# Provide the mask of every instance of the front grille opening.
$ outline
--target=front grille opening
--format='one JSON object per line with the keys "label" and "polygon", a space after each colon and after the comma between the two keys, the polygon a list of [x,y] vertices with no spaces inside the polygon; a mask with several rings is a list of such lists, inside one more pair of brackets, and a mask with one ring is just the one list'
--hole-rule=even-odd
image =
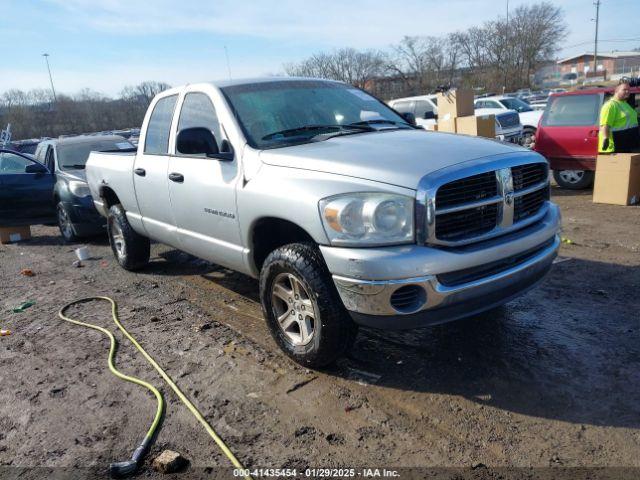
{"label": "front grille opening", "polygon": [[514,199],[514,222],[517,222],[537,214],[548,198],[549,192],[549,188],[547,187]]}
{"label": "front grille opening", "polygon": [[421,309],[426,302],[426,291],[420,285],[408,285],[399,288],[393,292],[390,298],[390,303],[393,308],[400,313],[412,313]]}
{"label": "front grille opening", "polygon": [[496,196],[498,189],[495,171],[491,171],[454,181],[446,184],[439,188],[436,195],[436,209],[441,209],[481,200]]}
{"label": "front grille opening", "polygon": [[533,164],[529,164],[512,167],[512,174],[514,191],[517,191],[525,189],[548,180],[548,172],[547,165],[542,163],[535,163]]}
{"label": "front grille opening", "polygon": [[515,255],[491,263],[452,272],[437,275],[437,279],[442,285],[451,287],[461,285],[493,275],[500,273],[517,266],[536,256],[536,255],[553,244],[554,238],[551,239],[533,248]]}
{"label": "front grille opening", "polygon": [[436,220],[436,237],[441,240],[454,241],[468,238],[486,233],[494,229],[497,223],[498,209],[497,203],[446,214],[437,215]]}

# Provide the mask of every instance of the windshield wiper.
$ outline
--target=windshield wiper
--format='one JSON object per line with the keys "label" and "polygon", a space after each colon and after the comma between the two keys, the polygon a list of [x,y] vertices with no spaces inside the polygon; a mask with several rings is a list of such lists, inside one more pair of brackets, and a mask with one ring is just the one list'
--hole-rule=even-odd
{"label": "windshield wiper", "polygon": [[340,124],[314,125],[309,125],[273,132],[262,137],[262,140],[269,140],[279,135],[293,135],[297,133],[310,132],[321,130],[330,130],[334,129],[339,131],[345,129],[355,129],[365,131],[372,131],[376,129],[366,124],[350,124],[344,125]]}
{"label": "windshield wiper", "polygon": [[359,126],[377,124],[381,124],[400,125],[409,127],[413,128],[413,125],[405,122],[401,122],[385,119],[371,119],[373,120],[368,120],[356,122],[347,125],[350,126]]}
{"label": "windshield wiper", "polygon": [[87,165],[83,164],[63,164],[62,167],[64,169],[68,168],[71,169],[85,169]]}

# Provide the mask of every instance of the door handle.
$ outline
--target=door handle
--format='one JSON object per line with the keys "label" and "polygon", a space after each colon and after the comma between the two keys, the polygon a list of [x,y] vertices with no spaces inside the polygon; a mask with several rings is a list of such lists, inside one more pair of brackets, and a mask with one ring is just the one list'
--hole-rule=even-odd
{"label": "door handle", "polygon": [[136,168],[135,170],[134,168],[134,173],[139,176],[143,176],[142,177],[146,176],[146,170],[142,168]]}
{"label": "door handle", "polygon": [[182,174],[173,172],[175,173],[170,173],[168,177],[171,181],[178,183],[183,183],[184,181],[184,177]]}

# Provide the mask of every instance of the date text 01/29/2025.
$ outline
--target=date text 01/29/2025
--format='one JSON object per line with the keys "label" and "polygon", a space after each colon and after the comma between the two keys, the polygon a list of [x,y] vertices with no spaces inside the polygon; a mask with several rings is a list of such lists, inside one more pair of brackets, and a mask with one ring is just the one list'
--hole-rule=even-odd
{"label": "date text 01/29/2025", "polygon": [[292,477],[321,478],[392,478],[400,476],[398,471],[390,469],[366,468],[359,469],[351,468],[308,468],[300,472],[296,469],[283,469],[261,468],[259,469],[234,469],[233,472],[234,477]]}

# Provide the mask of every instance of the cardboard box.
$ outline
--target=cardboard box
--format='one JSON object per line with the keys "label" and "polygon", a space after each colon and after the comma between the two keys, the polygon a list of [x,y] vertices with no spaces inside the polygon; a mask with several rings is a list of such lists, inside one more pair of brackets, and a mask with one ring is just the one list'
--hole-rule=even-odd
{"label": "cardboard box", "polygon": [[640,154],[636,153],[619,153],[608,155],[599,155],[597,158],[595,181],[593,193],[593,202],[621,205],[630,205],[640,203]]}
{"label": "cardboard box", "polygon": [[439,93],[437,97],[438,114],[438,118],[445,120],[452,118],[470,116],[474,115],[474,95],[472,90],[460,89],[452,90],[445,93]]}
{"label": "cardboard box", "polygon": [[495,130],[495,115],[483,115],[481,116],[474,116],[458,117],[455,119],[456,125],[456,132],[462,134],[478,136],[489,138],[495,138],[496,135]]}
{"label": "cardboard box", "polygon": [[448,119],[440,119],[438,120],[437,129],[439,132],[443,132],[456,133],[456,131],[455,118],[450,118]]}
{"label": "cardboard box", "polygon": [[437,123],[430,123],[425,125],[424,124],[424,129],[428,131],[438,131],[438,127]]}
{"label": "cardboard box", "polygon": [[0,244],[5,244],[17,242],[30,239],[31,235],[30,226],[22,226],[18,227],[0,227]]}

